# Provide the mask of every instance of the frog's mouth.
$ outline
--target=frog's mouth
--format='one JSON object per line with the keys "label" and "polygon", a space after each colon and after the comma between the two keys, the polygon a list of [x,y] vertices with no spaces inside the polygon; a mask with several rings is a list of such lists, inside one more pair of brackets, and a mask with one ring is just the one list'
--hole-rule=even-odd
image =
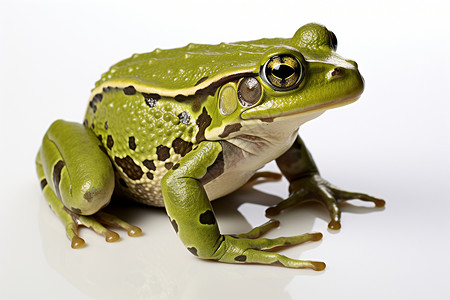
{"label": "frog's mouth", "polygon": [[[273,122],[280,118],[284,119],[305,118],[309,120],[314,118],[318,116],[327,110],[340,107],[345,105],[350,104],[356,101],[361,97],[362,91],[360,93],[343,98],[316,105],[309,106],[295,110],[291,110],[286,112],[274,111],[268,111],[268,113],[264,115],[262,114],[258,116],[253,114],[251,109],[245,111],[241,114],[241,118],[244,120],[258,119],[264,122]],[[307,116],[314,116],[315,117],[309,118]]]}

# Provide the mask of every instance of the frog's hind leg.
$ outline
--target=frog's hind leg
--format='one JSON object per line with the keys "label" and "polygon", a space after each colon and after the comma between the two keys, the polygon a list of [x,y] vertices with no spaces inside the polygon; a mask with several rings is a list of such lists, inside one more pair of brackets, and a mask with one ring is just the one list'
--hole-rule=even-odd
{"label": "frog's hind leg", "polygon": [[78,236],[78,226],[83,225],[104,236],[107,242],[113,242],[119,239],[118,234],[105,228],[102,224],[126,229],[131,237],[140,235],[141,230],[115,217],[99,211],[109,203],[114,189],[114,174],[112,165],[101,143],[89,129],[80,124],[58,120],[51,125],[44,138],[36,160],[37,170],[44,196],[52,209],[65,225],[67,234],[72,243],[72,248],[81,248],[85,241]]}

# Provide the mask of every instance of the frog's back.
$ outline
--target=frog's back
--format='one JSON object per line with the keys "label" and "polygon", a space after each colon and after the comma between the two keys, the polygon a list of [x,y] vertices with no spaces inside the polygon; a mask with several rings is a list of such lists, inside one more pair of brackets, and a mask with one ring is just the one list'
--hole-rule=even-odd
{"label": "frog's back", "polygon": [[217,45],[195,44],[190,44],[184,47],[165,50],[157,49],[152,52],[134,55],[112,66],[108,72],[104,73],[96,85],[95,92],[108,85],[122,86],[131,83],[147,91],[173,97],[180,95],[187,96],[207,87],[215,81],[234,74],[251,73],[258,73],[261,56],[268,48],[289,42],[289,39],[263,39],[255,41],[232,43],[222,43]]}

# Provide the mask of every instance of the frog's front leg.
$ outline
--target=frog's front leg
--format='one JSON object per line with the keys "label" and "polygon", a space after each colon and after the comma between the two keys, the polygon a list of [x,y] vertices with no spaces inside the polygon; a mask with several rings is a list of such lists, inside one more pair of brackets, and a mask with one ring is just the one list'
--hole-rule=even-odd
{"label": "frog's front leg", "polygon": [[289,191],[290,195],[287,199],[281,202],[277,205],[268,209],[265,214],[269,217],[276,215],[281,211],[292,206],[310,201],[317,201],[322,203],[326,206],[330,213],[331,221],[328,226],[331,229],[340,229],[341,225],[340,223],[341,213],[339,206],[340,202],[353,199],[357,199],[374,203],[376,207],[384,207],[385,201],[365,194],[345,191],[337,188],[320,177],[319,172],[309,152],[300,137],[297,138],[292,147],[275,161],[284,175],[290,183]]}
{"label": "frog's front leg", "polygon": [[[253,238],[261,235],[251,233],[243,235],[221,235],[210,201],[200,180],[208,171],[208,168],[224,157],[221,155],[222,148],[219,142],[208,142],[204,141],[198,147],[187,154],[164,176],[161,184],[166,210],[174,229],[184,244],[191,253],[201,258],[230,263],[254,263],[267,264],[280,263],[286,267],[299,268],[310,268],[316,270],[322,270],[326,265],[321,262],[303,261],[292,259],[274,252],[261,251],[281,246],[294,245],[309,241],[318,240],[323,236],[319,233],[308,234],[291,237],[282,237],[275,239]],[[265,232],[274,224],[266,224],[256,231]]]}
{"label": "frog's front leg", "polygon": [[119,239],[118,234],[107,229],[103,225],[125,228],[131,236],[139,235],[141,230],[115,217],[100,211],[105,206],[109,203],[114,189],[114,174],[112,165],[101,143],[89,129],[80,124],[58,120],[53,123],[45,135],[36,160],[37,173],[41,182],[41,187],[45,198],[51,208],[63,222],[66,228],[66,232],[72,243],[72,248],[80,248],[85,244],[84,240],[78,236],[78,225],[83,225],[104,236],[109,243]]}

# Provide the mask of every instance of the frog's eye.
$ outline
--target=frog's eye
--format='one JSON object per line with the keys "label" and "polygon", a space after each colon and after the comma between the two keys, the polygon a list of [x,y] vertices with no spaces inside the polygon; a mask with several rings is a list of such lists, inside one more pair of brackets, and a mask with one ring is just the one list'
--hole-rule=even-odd
{"label": "frog's eye", "polygon": [[304,68],[300,61],[295,57],[291,55],[283,54],[285,55],[276,55],[270,58],[265,64],[263,68],[263,77],[268,84],[275,90],[284,91],[290,90],[296,88],[300,83],[303,78]]}
{"label": "frog's eye", "polygon": [[334,51],[338,50],[337,49],[337,45],[338,43],[336,35],[331,31],[328,31],[330,38],[330,48]]}
{"label": "frog's eye", "polygon": [[256,78],[252,77],[245,77],[240,80],[238,84],[237,93],[239,101],[243,107],[247,107],[251,106],[255,104],[260,100],[262,93],[262,88],[260,82]]}

